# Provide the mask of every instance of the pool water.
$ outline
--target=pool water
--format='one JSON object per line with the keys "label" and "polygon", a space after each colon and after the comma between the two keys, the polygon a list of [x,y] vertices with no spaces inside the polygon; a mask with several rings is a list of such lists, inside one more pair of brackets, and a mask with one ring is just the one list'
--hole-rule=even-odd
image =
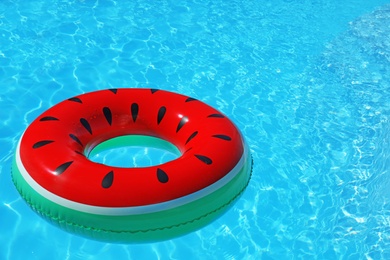
{"label": "pool water", "polygon": [[[328,0],[196,1],[84,1],[80,0],[28,1],[0,1],[0,259],[390,259],[390,121],[390,4],[383,0]],[[206,227],[182,237],[163,242],[134,245],[102,243],[70,234],[47,223],[30,209],[13,186],[10,174],[11,163],[18,139],[28,124],[49,107],[72,96],[99,89],[123,87],[161,88],[197,98],[222,111],[240,128],[248,143],[254,160],[253,176],[247,189],[241,198],[225,215]],[[108,159],[115,160],[115,156],[107,155]]]}

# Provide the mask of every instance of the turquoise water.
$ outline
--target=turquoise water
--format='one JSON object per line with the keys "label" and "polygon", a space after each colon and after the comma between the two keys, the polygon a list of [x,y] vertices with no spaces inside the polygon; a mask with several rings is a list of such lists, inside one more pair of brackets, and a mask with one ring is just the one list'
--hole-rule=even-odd
{"label": "turquoise water", "polygon": [[[193,1],[78,1],[57,0],[50,3],[39,1],[0,1],[0,259],[390,259],[390,253],[390,124],[389,120],[390,102],[390,6],[387,1],[337,0]],[[97,89],[135,87],[159,88],[182,93],[201,100],[221,110],[235,122],[247,139],[254,161],[253,177],[247,190],[237,204],[223,216],[205,228],[180,238],[158,243],[137,245],[110,244],[93,241],[69,234],[47,223],[29,209],[13,186],[10,175],[11,160],[19,137],[31,121],[49,107],[66,98]]]}

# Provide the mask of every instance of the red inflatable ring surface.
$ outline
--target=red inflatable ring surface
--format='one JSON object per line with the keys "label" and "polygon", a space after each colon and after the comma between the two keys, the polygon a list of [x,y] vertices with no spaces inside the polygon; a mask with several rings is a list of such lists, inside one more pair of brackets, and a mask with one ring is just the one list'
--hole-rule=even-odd
{"label": "red inflatable ring surface", "polygon": [[[32,122],[21,138],[16,151],[12,174],[16,186],[23,197],[34,210],[53,223],[71,232],[97,239],[115,242],[138,242],[168,239],[197,229],[212,221],[226,211],[245,189],[251,176],[252,161],[249,151],[239,131],[233,123],[222,113],[200,101],[183,95],[156,89],[109,89],[83,94],[66,100],[50,108]],[[117,138],[164,140],[179,149],[180,155],[177,159],[156,166],[133,168],[115,167],[94,162],[89,159],[91,152],[98,146]]]}

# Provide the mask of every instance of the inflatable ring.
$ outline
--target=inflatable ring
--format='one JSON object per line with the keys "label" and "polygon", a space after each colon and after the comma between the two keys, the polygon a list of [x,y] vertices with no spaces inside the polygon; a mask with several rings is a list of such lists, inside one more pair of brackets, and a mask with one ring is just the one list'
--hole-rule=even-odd
{"label": "inflatable ring", "polygon": [[[248,149],[238,129],[225,115],[196,99],[170,92],[154,89],[109,89],[84,94],[70,98],[50,108],[29,125],[19,141],[14,159],[12,174],[15,185],[20,194],[35,211],[51,222],[68,231],[95,239],[114,242],[145,242],[169,239],[199,229],[214,220],[228,209],[244,191],[249,182],[252,166],[252,160]],[[89,157],[98,151],[129,143],[139,142],[151,142],[157,146],[169,144],[179,151],[180,155],[177,159],[158,165],[147,167],[115,167],[91,161]]]}

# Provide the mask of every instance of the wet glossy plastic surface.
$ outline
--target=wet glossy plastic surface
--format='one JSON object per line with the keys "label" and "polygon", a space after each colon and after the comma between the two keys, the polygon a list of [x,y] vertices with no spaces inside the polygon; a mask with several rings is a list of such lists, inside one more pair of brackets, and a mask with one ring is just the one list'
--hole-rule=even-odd
{"label": "wet glossy plastic surface", "polygon": [[[243,154],[243,141],[238,130],[231,121],[217,110],[195,99],[166,91],[149,89],[110,89],[84,94],[64,101],[49,109],[35,120],[28,128],[23,136],[20,150],[22,163],[32,178],[47,190],[70,200],[90,205],[115,207],[147,205],[167,201],[187,195],[208,186],[221,178],[233,169]],[[158,137],[175,145],[183,155],[179,158],[161,165],[142,168],[125,168],[113,167],[93,162],[86,157],[94,147],[106,140],[122,135],[142,135]]]}

